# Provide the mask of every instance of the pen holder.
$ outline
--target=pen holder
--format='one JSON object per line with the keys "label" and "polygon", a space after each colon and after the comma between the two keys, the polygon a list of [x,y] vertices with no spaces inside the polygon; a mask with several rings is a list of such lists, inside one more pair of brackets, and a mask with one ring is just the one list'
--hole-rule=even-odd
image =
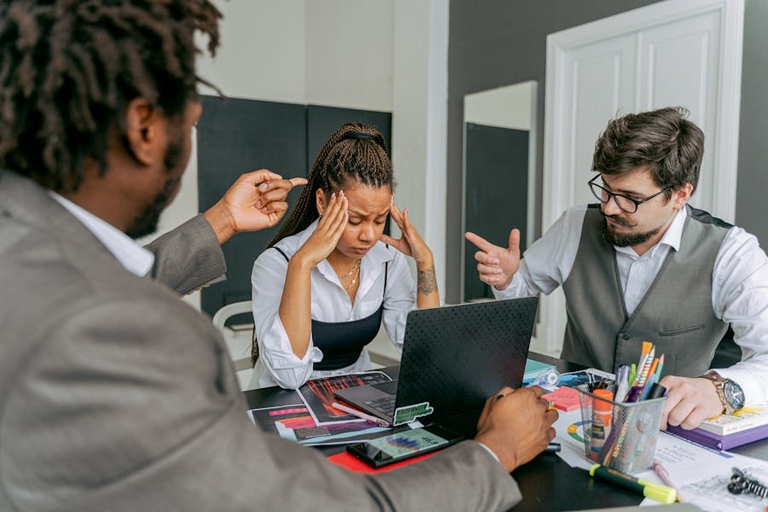
{"label": "pen holder", "polygon": [[581,407],[585,453],[588,458],[602,465],[630,474],[647,470],[651,468],[659,435],[659,429],[665,397],[631,403],[621,403],[607,400],[589,392],[586,385],[577,386]]}

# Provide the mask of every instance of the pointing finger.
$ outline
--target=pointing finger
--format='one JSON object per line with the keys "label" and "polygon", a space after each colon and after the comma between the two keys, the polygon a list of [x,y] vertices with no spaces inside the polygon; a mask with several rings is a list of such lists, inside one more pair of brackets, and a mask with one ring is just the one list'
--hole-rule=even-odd
{"label": "pointing finger", "polygon": [[468,241],[487,253],[495,249],[500,249],[483,238],[476,234],[471,232],[466,232],[465,237]]}

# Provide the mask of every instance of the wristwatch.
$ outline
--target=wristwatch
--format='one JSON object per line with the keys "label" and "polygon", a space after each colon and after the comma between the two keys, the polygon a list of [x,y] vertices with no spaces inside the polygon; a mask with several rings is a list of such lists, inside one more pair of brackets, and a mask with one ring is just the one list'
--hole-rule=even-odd
{"label": "wristwatch", "polygon": [[723,406],[722,414],[730,414],[743,408],[745,403],[744,393],[741,387],[737,383],[730,379],[725,379],[715,372],[709,372],[701,376],[710,380],[714,383],[719,398]]}

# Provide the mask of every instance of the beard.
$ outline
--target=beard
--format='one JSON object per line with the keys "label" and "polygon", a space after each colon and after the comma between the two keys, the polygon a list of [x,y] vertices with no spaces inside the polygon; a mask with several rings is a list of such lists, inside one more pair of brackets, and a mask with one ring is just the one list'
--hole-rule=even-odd
{"label": "beard", "polygon": [[164,167],[168,177],[162,189],[152,202],[140,214],[126,231],[127,235],[133,239],[137,239],[154,233],[157,229],[160,215],[173,199],[180,185],[182,172],[177,176],[172,176],[174,170],[178,170],[182,163],[186,150],[183,133],[180,133],[170,141],[164,156]]}
{"label": "beard", "polygon": [[[622,247],[630,247],[641,244],[646,242],[658,234],[661,228],[657,228],[651,231],[634,233],[620,233],[616,231],[605,221],[603,227],[602,235],[605,240],[613,246]],[[623,218],[616,216],[609,217],[621,226],[630,228],[635,227]],[[601,212],[601,214],[605,220],[608,216]]]}

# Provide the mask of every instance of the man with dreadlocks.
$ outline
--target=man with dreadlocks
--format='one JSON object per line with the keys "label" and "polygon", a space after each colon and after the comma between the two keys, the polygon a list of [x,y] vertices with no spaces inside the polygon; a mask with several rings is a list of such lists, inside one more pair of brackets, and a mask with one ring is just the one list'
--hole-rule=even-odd
{"label": "man with dreadlocks", "polygon": [[[152,230],[157,213],[174,195],[189,156],[192,127],[200,113],[194,65],[196,30],[208,35],[210,52],[217,48],[219,13],[208,0],[6,0],[0,4],[0,283],[0,510],[30,511],[377,510],[506,510],[519,499],[518,489],[507,473],[539,453],[554,435],[555,412],[547,412],[539,389],[501,390],[502,399],[489,399],[480,419],[476,441],[465,441],[418,465],[376,476],[353,474],[327,462],[320,453],[258,431],[246,418],[246,406],[220,335],[207,318],[185,305],[166,284],[179,291],[193,279],[218,273],[200,253],[218,252],[217,227],[237,228],[227,208],[220,208],[156,243],[155,281],[142,277],[153,260],[129,238]],[[255,208],[266,208],[261,216],[251,213],[263,226],[274,224],[291,183],[263,170],[235,185],[239,191],[257,188]]]}
{"label": "man with dreadlocks", "polygon": [[[367,346],[374,338],[383,324],[398,350],[402,349],[406,315],[413,308],[440,306],[432,252],[409,220],[407,209],[400,212],[393,200],[394,179],[383,136],[374,127],[355,123],[342,125],[329,139],[320,151],[297,204],[276,236],[255,262],[252,277],[254,315],[256,334],[254,342],[255,368],[251,382],[252,388],[277,385],[294,390],[311,378],[349,373],[371,369]],[[398,241],[383,234],[386,221],[390,214],[404,234]],[[416,262],[418,285],[416,290],[404,255],[412,256]]]}

